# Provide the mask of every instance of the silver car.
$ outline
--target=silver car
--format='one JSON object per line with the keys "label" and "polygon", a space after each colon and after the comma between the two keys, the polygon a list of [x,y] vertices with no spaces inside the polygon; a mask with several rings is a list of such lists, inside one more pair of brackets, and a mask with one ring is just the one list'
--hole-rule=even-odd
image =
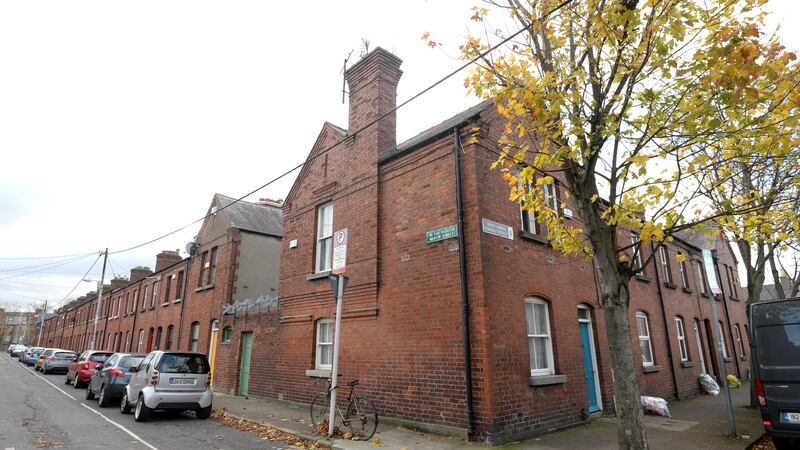
{"label": "silver car", "polygon": [[123,392],[120,409],[123,414],[130,413],[134,407],[134,417],[137,422],[146,421],[154,410],[184,411],[189,410],[195,411],[198,419],[207,419],[211,413],[213,396],[210,386],[210,369],[206,356],[200,353],[175,351],[155,351],[148,354],[137,367],[132,367],[130,381]]}
{"label": "silver car", "polygon": [[44,375],[56,371],[62,371],[66,373],[68,370],[70,365],[75,357],[75,353],[67,350],[56,350],[44,358],[42,364],[41,371]]}

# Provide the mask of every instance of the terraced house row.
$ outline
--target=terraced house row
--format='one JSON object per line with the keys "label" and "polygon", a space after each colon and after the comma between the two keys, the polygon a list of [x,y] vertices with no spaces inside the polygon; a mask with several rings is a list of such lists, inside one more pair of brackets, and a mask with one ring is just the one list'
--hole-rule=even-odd
{"label": "terraced house row", "polygon": [[[260,396],[307,403],[330,375],[335,305],[328,280],[333,264],[334,233],[347,229],[346,273],[349,280],[343,302],[340,372],[345,379],[360,378],[360,386],[389,420],[493,443],[506,442],[614,413],[609,354],[592,261],[556,253],[534,216],[508,200],[508,187],[491,165],[497,158],[502,123],[489,103],[478,104],[400,144],[396,142],[395,96],[402,75],[400,58],[378,47],[345,72],[350,94],[348,129],[325,123],[285,202],[279,206],[240,202],[207,218],[198,234],[198,249],[186,260],[162,252],[155,272],[131,273],[131,280],[104,295],[101,348],[141,350],[171,346],[208,352],[215,366],[214,389],[231,394]],[[652,261],[631,284],[632,343],[641,367],[639,381],[644,394],[673,398],[697,393],[700,372],[721,376],[720,358],[729,373],[745,376],[749,362],[745,307],[731,246],[723,236],[712,240],[700,234],[687,234],[664,246],[642,245],[639,262]],[[45,327],[47,343],[77,349],[87,342],[94,299],[90,295],[61,310]],[[568,222],[581,220],[558,178],[546,188],[552,205]],[[715,353],[711,302],[716,302],[725,345],[721,356]],[[620,230],[619,243],[629,244],[636,234]],[[272,227],[254,227],[268,211]],[[231,200],[217,195],[210,212]]]}

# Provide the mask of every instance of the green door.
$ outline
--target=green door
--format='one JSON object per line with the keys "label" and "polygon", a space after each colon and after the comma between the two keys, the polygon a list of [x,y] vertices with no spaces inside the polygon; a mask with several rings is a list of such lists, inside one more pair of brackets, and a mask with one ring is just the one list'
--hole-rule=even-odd
{"label": "green door", "polygon": [[241,357],[239,374],[240,372],[239,381],[239,395],[244,396],[248,396],[248,389],[252,346],[252,332],[246,332],[242,334],[242,340]]}

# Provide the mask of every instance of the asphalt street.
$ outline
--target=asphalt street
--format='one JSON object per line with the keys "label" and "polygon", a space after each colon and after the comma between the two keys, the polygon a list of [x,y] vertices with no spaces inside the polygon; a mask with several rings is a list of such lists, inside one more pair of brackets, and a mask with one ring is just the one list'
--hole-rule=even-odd
{"label": "asphalt street", "polygon": [[42,375],[3,353],[0,357],[0,450],[42,449],[47,448],[76,449],[148,449],[152,450],[179,449],[281,449],[290,448],[289,444],[266,441],[251,434],[227,427],[213,420],[201,420],[183,414],[167,413],[158,413],[147,422],[136,424],[132,414],[124,415],[120,413],[118,406],[99,408],[96,400],[85,400],[85,389],[76,389],[71,385],[64,385],[64,374]]}

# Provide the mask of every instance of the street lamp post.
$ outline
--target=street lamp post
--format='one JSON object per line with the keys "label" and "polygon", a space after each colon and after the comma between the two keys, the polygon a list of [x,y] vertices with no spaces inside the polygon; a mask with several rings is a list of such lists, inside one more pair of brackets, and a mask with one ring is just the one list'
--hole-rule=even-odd
{"label": "street lamp post", "polygon": [[[95,316],[93,326],[93,332],[92,330],[90,349],[95,349],[97,330],[99,319],[100,308],[102,300],[103,292],[103,288],[104,278],[108,254],[108,249],[107,247],[103,253],[104,257],[104,260],[101,274],[101,278],[98,282],[98,294],[96,306]],[[84,281],[94,281],[92,280],[84,279]]]}

